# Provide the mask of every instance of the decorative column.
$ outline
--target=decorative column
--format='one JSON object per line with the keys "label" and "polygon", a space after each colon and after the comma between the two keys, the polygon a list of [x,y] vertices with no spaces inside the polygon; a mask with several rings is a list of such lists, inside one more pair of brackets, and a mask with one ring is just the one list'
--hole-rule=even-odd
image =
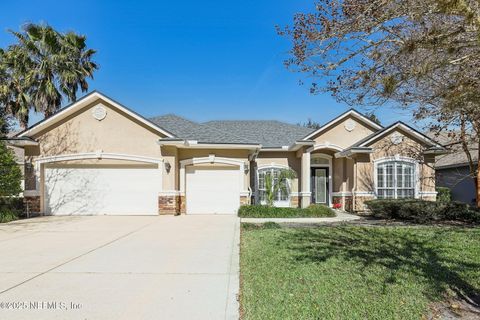
{"label": "decorative column", "polygon": [[310,173],[311,169],[310,168],[311,163],[310,162],[310,152],[304,151],[301,157],[301,190],[300,194],[301,200],[301,204],[302,208],[308,207],[311,203],[311,195],[310,178],[311,180]]}

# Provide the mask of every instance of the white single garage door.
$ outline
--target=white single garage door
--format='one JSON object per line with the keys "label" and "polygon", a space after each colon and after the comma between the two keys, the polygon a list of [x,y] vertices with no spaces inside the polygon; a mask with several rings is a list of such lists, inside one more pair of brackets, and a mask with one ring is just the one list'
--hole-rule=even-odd
{"label": "white single garage door", "polygon": [[236,167],[212,167],[190,166],[186,168],[186,208],[187,214],[236,214],[240,204],[240,192],[239,169]]}
{"label": "white single garage door", "polygon": [[45,167],[45,201],[46,213],[52,215],[158,215],[158,194],[161,189],[161,172],[158,168],[146,167],[123,168],[113,167],[98,168],[92,167],[75,166],[70,167]]}

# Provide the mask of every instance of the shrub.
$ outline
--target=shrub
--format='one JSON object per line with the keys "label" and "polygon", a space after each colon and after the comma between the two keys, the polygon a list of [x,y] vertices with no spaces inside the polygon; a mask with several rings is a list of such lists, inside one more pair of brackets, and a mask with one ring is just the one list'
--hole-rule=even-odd
{"label": "shrub", "polygon": [[335,212],[329,208],[325,206],[321,205],[312,205],[307,208],[290,208],[276,207],[261,205],[245,205],[240,207],[237,214],[241,217],[258,218],[283,218],[306,217],[330,217],[335,216]]}
{"label": "shrub", "polygon": [[12,210],[7,209],[3,209],[1,210],[0,211],[0,223],[4,223],[16,220],[18,219],[18,215]]}
{"label": "shrub", "polygon": [[23,213],[23,198],[19,197],[11,197],[9,198],[5,197],[0,199],[0,223],[12,221],[18,219]]}
{"label": "shrub", "polygon": [[324,205],[314,204],[313,204],[308,207],[309,208],[303,209],[310,212],[312,216],[321,217],[332,217],[336,216],[335,212],[330,208]]}
{"label": "shrub", "polygon": [[391,219],[408,220],[420,223],[424,223],[438,221],[455,221],[472,222],[476,223],[480,222],[480,211],[472,208],[466,204],[457,202],[437,202],[412,199],[399,200],[385,199],[372,200],[364,202],[370,210],[372,215],[380,218]]}
{"label": "shrub", "polygon": [[449,188],[443,187],[438,187],[436,188],[437,194],[437,201],[446,203],[447,202],[451,202],[452,198],[451,191]]}
{"label": "shrub", "polygon": [[3,141],[0,141],[0,197],[6,197],[15,196],[22,192],[21,185],[22,174],[19,166],[16,161],[15,156],[12,151],[6,145]]}

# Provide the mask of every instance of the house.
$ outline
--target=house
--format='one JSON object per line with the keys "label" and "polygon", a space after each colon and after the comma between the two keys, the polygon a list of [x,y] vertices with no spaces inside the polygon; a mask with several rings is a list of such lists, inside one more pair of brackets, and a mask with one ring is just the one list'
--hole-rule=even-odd
{"label": "house", "polygon": [[92,92],[48,118],[20,133],[9,143],[23,149],[25,161],[25,186],[24,197],[30,211],[50,215],[98,214],[133,215],[180,214],[199,214],[210,213],[235,214],[241,204],[264,203],[265,193],[265,177],[270,174],[275,178],[282,169],[290,168],[297,174],[295,179],[275,182],[285,184],[286,189],[275,195],[275,206],[306,207],[313,203],[328,205],[339,202],[345,210],[364,211],[364,201],[376,198],[417,198],[435,200],[435,172],[433,166],[435,154],[444,150],[439,144],[401,121],[384,128],[353,109],[342,114],[315,130],[276,121],[216,121],[196,123],[174,115],[168,115],[147,119],[99,92]]}
{"label": "house", "polygon": [[[436,177],[436,182],[438,187],[447,187],[451,192],[452,200],[474,205],[476,205],[476,192],[474,179],[470,173],[469,162],[467,156],[463,150],[454,150],[456,151],[447,154],[438,156],[435,163]],[[478,151],[475,147],[470,148],[470,152],[473,162],[476,163],[478,158]]]}

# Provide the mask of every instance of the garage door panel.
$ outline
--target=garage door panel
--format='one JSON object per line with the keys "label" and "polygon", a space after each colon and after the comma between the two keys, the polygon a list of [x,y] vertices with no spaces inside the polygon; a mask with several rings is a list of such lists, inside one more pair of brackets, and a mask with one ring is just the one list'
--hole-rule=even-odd
{"label": "garage door panel", "polygon": [[238,168],[234,167],[187,167],[186,174],[186,208],[188,214],[236,214],[239,206],[240,183],[239,182],[240,177]]}
{"label": "garage door panel", "polygon": [[95,168],[45,168],[45,188],[46,210],[48,214],[59,215],[83,215],[100,214],[131,215],[158,214],[158,193],[161,189],[161,173],[159,169]]}

